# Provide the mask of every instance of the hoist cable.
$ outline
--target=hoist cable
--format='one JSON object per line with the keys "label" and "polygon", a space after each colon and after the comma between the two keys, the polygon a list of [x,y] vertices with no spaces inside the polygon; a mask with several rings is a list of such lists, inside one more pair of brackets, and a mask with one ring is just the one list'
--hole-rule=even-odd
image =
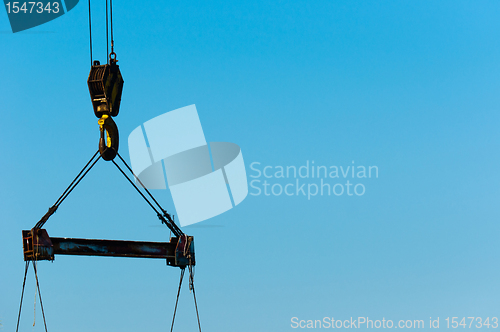
{"label": "hoist cable", "polygon": [[[106,0],[106,42],[107,48],[106,59],[108,59],[108,58],[109,52],[109,36],[108,19],[108,0]],[[109,63],[109,59],[108,61],[108,65]]]}
{"label": "hoist cable", "polygon": [[47,328],[46,321],[44,313],[43,305],[42,300],[40,288],[38,279],[37,274],[36,262],[33,262],[33,266],[35,274],[36,282],[37,287],[39,296],[41,309],[44,322],[45,331],[47,332]]}
{"label": "hoist cable", "polygon": [[28,270],[29,265],[29,261],[26,261],[25,268],[24,280],[23,281],[22,292],[21,297],[19,310],[17,323],[16,332],[18,332],[20,320],[21,313],[23,300],[24,292],[25,288],[26,278]]}
{"label": "hoist cable", "polygon": [[40,220],[34,227],[38,229],[43,227],[43,226],[49,218],[57,209],[60,205],[68,196],[79,183],[93,167],[98,160],[100,159],[100,155],[92,164],[87,170],[87,168],[94,159],[99,152],[98,150],[91,158],[78,174],[75,178],[70,184],[52,207],[50,207],[48,211]]}
{"label": "hoist cable", "polygon": [[[117,154],[122,161],[136,179],[146,191],[149,195],[155,202],[163,213],[163,216],[154,206],[140,190],[136,185],[114,160],[111,160],[114,164],[123,175],[149,205],[157,214],[158,218],[164,223],[165,223],[170,230],[178,237],[184,233],[179,229],[175,223],[173,223],[168,214],[154,198],[151,194],[140,181],[137,176],[136,176],[128,165],[119,154]],[[166,215],[168,220],[164,219]]]}
{"label": "hoist cable", "polygon": [[[168,218],[168,223],[166,223],[169,228],[171,228],[172,232],[177,236],[179,236],[183,234],[182,230],[178,227],[167,212],[157,201],[146,187],[136,175],[119,153],[116,154],[134,177],[138,183],[142,186],[151,199],[155,202],[158,207],[162,212],[164,217]],[[129,180],[134,186],[133,182]],[[156,208],[155,211],[157,211]]]}
{"label": "hoist cable", "polygon": [[[194,286],[194,279],[193,266],[189,264],[189,288],[193,293],[194,301],[197,317],[197,319],[199,330],[201,332],[201,325],[199,317],[199,313],[198,311],[196,298]],[[170,331],[173,332],[173,330],[178,302],[180,294],[183,279],[185,271],[185,267],[181,269],[181,274],[180,279],[176,301],[172,320],[171,329]]]}
{"label": "hoist cable", "polygon": [[110,18],[111,36],[111,52],[114,53],[114,47],[113,30],[113,15],[112,4],[112,0],[110,0]]}
{"label": "hoist cable", "polygon": [[173,331],[174,324],[178,302],[181,289],[183,278],[185,271],[185,269],[181,269],[180,281],[179,284],[177,296],[174,310],[171,327],[171,332]]}
{"label": "hoist cable", "polygon": [[199,315],[197,306],[197,302],[194,288],[194,285],[192,289],[193,293],[195,306],[197,317],[197,318],[199,329],[200,332],[202,331],[201,329],[201,325]]}
{"label": "hoist cable", "polygon": [[[17,325],[16,328],[16,332],[18,332],[19,329],[20,319],[22,308],[23,299],[26,282],[26,279],[30,262],[31,261],[26,261],[25,268],[25,272],[23,282],[22,291],[19,310],[18,315]],[[44,322],[45,331],[47,332],[47,328],[43,305],[39,283],[37,273],[36,263],[32,262],[35,274],[36,285],[38,292],[42,314]],[[36,298],[36,293],[35,296]]]}
{"label": "hoist cable", "polygon": [[91,66],[93,65],[93,61],[92,46],[92,37],[91,20],[91,5],[90,0],[88,0],[89,14],[89,26],[90,44],[90,54]]}
{"label": "hoist cable", "polygon": [[189,287],[191,291],[192,289],[193,294],[195,307],[196,311],[199,330],[201,332],[201,326],[198,309],[197,306],[197,302],[195,292],[194,283],[194,279],[193,266],[191,265],[189,265]]}
{"label": "hoist cable", "polygon": [[[36,291],[38,288],[36,282],[36,278],[35,281],[35,285],[34,304],[34,310],[33,308],[34,314],[33,327],[35,326],[36,320]],[[38,255],[38,246],[36,245],[32,248],[34,249],[33,251],[34,261],[32,261],[33,266],[36,264]],[[39,237],[37,233],[35,244],[39,242]]]}

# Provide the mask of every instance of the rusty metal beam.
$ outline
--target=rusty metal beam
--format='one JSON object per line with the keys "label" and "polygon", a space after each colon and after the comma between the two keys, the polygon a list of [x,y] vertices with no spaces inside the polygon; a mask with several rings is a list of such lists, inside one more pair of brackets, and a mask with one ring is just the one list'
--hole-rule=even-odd
{"label": "rusty metal beam", "polygon": [[122,257],[155,258],[166,259],[168,265],[181,267],[182,268],[188,265],[195,265],[194,244],[193,237],[184,235],[180,237],[172,237],[169,242],[154,242],[111,240],[49,237],[45,229],[35,229],[23,231],[23,238],[24,260],[54,260],[54,255],[72,255],[95,256]]}
{"label": "rusty metal beam", "polygon": [[51,237],[50,239],[53,245],[53,255],[75,255],[98,256],[127,257],[152,258],[160,258],[162,259],[175,258],[175,252],[177,241],[173,242],[152,242],[132,241],[110,240],[90,239],[68,238],[59,238]]}

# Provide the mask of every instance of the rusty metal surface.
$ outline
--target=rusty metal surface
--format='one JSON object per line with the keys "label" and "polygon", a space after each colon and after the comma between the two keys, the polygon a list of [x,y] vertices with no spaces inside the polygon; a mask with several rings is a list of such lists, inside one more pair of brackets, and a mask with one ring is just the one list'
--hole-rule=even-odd
{"label": "rusty metal surface", "polygon": [[181,235],[177,243],[175,253],[175,265],[177,266],[184,267],[190,265],[195,265],[194,239],[193,236]]}
{"label": "rusty metal surface", "polygon": [[53,245],[49,236],[45,229],[40,229],[34,228],[31,230],[22,230],[23,240],[23,247],[24,259],[25,261],[38,260],[54,260]]}
{"label": "rusty metal surface", "polygon": [[54,255],[72,255],[95,256],[125,257],[152,258],[166,259],[169,266],[173,266],[184,268],[189,265],[195,265],[194,242],[194,237],[183,235],[180,238],[172,237],[169,242],[156,242],[113,240],[50,237],[45,229],[38,229],[34,228],[31,230],[23,230],[23,242],[24,260],[54,260]]}
{"label": "rusty metal surface", "polygon": [[51,238],[53,245],[54,254],[59,255],[76,255],[99,256],[128,257],[157,258],[161,258],[166,259],[175,257],[176,242],[154,242],[132,241],[110,240],[82,239],[72,238]]}

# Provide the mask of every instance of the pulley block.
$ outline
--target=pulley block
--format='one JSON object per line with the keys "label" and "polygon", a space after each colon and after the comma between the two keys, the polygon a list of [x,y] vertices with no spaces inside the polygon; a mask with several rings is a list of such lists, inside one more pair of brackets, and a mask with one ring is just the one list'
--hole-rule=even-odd
{"label": "pulley block", "polygon": [[88,86],[94,110],[96,117],[101,118],[105,113],[114,117],[118,115],[124,81],[120,72],[119,67],[116,63],[118,61],[110,55],[110,64],[100,65],[100,61],[94,61],[88,79]]}

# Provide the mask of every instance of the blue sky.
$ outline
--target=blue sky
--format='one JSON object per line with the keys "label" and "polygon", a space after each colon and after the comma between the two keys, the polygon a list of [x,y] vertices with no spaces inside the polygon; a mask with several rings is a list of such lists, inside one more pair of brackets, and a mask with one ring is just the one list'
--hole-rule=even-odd
{"label": "blue sky", "polygon": [[[500,178],[498,171],[500,83],[500,4],[496,1],[280,1],[168,3],[164,2],[114,1],[115,48],[125,82],[120,113],[116,119],[121,135],[120,153],[128,159],[127,136],[135,127],[160,114],[195,103],[208,141],[234,142],[241,147],[250,181],[250,163],[259,162],[263,166],[304,166],[307,161],[326,166],[377,165],[379,178],[350,180],[364,184],[367,192],[360,196],[248,196],[238,207],[183,231],[195,236],[197,261],[195,280],[202,327],[206,331],[292,331],[291,318],[310,319],[364,317],[395,320],[423,319],[427,330],[429,317],[439,318],[444,329],[446,317],[498,317],[500,305],[498,253]],[[32,228],[97,149],[99,132],[85,83],[90,69],[87,6],[83,1],[69,13],[47,24],[12,35],[6,13],[0,13],[0,90],[2,170],[0,252],[0,321],[6,332],[15,329],[23,272],[21,230]],[[59,256],[53,263],[39,262],[39,275],[48,327],[51,331],[111,331],[166,330],[170,324],[180,272],[157,260]],[[50,236],[159,241],[168,241],[168,231],[110,163],[100,162],[45,225]],[[94,59],[105,60],[104,2],[93,1]],[[184,284],[175,326],[179,332],[197,329],[192,298]],[[34,277],[29,271],[21,327],[32,330]],[[175,213],[169,191],[154,191],[165,207]],[[34,331],[43,331],[39,307]],[[297,179],[267,179],[283,186]],[[326,179],[331,184],[346,182],[342,179]],[[318,183],[318,179],[300,179],[307,183]]]}

